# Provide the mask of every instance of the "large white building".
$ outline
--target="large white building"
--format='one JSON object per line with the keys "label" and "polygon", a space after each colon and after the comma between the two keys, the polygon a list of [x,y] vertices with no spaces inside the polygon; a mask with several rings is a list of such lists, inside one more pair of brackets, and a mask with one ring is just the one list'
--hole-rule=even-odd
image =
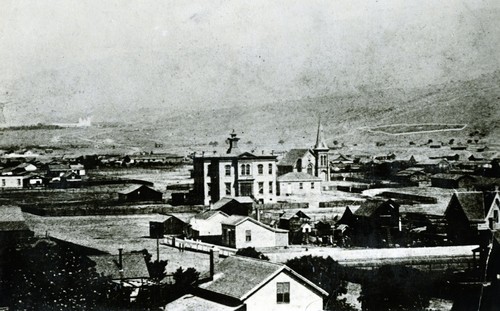
{"label": "large white building", "polygon": [[193,160],[193,171],[194,185],[192,194],[196,203],[205,205],[209,205],[216,202],[224,197],[234,197],[245,196],[253,198],[256,201],[263,203],[271,203],[275,201],[276,192],[277,160],[275,155],[257,155],[247,152],[240,152],[237,144],[240,138],[233,132],[228,140],[230,146],[226,153],[222,155],[218,154],[195,156]]}

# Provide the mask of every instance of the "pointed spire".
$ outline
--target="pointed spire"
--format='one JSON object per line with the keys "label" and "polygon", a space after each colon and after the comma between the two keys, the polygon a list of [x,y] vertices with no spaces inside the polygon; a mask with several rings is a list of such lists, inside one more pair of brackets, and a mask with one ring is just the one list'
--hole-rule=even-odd
{"label": "pointed spire", "polygon": [[325,143],[322,125],[321,122],[321,118],[319,118],[318,123],[317,135],[315,144],[314,149],[329,149],[328,145]]}

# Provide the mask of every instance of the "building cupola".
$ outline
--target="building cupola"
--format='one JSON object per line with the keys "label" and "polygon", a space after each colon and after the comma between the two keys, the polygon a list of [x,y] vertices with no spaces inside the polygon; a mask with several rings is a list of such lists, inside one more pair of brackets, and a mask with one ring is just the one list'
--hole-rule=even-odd
{"label": "building cupola", "polygon": [[227,154],[236,154],[240,153],[240,151],[238,145],[238,140],[239,142],[240,138],[238,138],[236,133],[234,129],[233,130],[231,134],[230,132],[230,136],[228,139],[229,147],[227,151]]}

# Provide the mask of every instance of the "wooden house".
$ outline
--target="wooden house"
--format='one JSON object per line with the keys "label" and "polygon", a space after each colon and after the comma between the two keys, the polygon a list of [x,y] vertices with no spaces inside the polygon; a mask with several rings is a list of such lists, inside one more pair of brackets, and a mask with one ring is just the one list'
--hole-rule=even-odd
{"label": "wooden house", "polygon": [[260,247],[271,247],[288,246],[288,230],[273,228],[262,223],[254,219],[249,217],[233,215],[222,222],[222,245],[233,248]]}
{"label": "wooden house", "polygon": [[22,242],[31,237],[35,234],[30,229],[26,223],[20,207],[18,206],[6,205],[2,205],[0,208],[0,251],[2,251],[2,248],[7,246],[14,245],[20,242]]}
{"label": "wooden house", "polygon": [[208,210],[195,215],[189,222],[188,237],[202,240],[206,242],[220,243],[221,238],[222,234],[222,230],[221,223],[230,216],[221,211],[213,210]]}
{"label": "wooden house", "polygon": [[341,217],[337,222],[337,224],[344,224],[348,226],[353,227],[356,222],[356,217],[352,212],[348,205]]}
{"label": "wooden house", "polygon": [[407,184],[414,184],[418,185],[420,182],[427,181],[428,177],[426,173],[421,169],[415,169],[417,170],[410,169],[406,169],[396,173],[393,177],[393,180],[400,183]]}
{"label": "wooden house", "polygon": [[295,172],[302,172],[306,173],[310,175],[314,175],[315,169],[315,157],[314,152],[310,149],[292,149],[277,163],[278,176],[284,175],[288,173]]}
{"label": "wooden house", "polygon": [[230,216],[235,215],[250,216],[253,211],[253,204],[255,203],[252,198],[248,197],[224,197],[216,202],[210,209],[221,211],[225,213]]}
{"label": "wooden house", "polygon": [[476,182],[476,178],[468,175],[454,174],[445,174],[441,173],[437,174],[431,176],[431,186],[434,187],[454,189],[465,188],[472,188],[475,182]]}
{"label": "wooden house", "polygon": [[306,173],[300,172],[291,172],[277,177],[278,189],[278,194],[281,196],[298,195],[302,195],[321,194],[321,178]]}
{"label": "wooden house", "polygon": [[353,241],[358,245],[372,247],[378,247],[391,246],[396,244],[401,234],[401,222],[399,212],[399,204],[391,200],[369,199],[362,203],[360,207],[353,213],[356,218],[353,230]]}
{"label": "wooden house", "polygon": [[135,185],[128,188],[118,192],[118,197],[119,201],[124,202],[129,202],[150,201],[162,201],[163,193],[145,185]]}
{"label": "wooden house", "polygon": [[328,293],[284,264],[280,264],[241,256],[231,256],[220,262],[216,262],[207,277],[203,278],[202,282],[196,290],[166,305],[165,310],[173,311],[188,310],[221,311],[251,311],[308,310],[323,310],[324,305],[323,300],[327,297]]}
{"label": "wooden house", "polygon": [[480,240],[481,231],[500,228],[499,217],[499,212],[500,200],[498,193],[494,194],[482,192],[455,192],[449,202],[445,212],[445,218],[447,222],[447,232],[448,238],[452,243],[461,245],[466,244],[479,244]]}
{"label": "wooden house", "polygon": [[279,224],[279,228],[282,229],[288,230],[289,234],[289,244],[300,244],[307,241],[307,238],[310,234],[310,229],[309,232],[305,232],[303,225],[310,223],[310,217],[301,211],[293,212],[288,211],[280,215]]}
{"label": "wooden house", "polygon": [[166,234],[167,235],[182,235],[186,233],[188,229],[189,223],[179,217],[172,215],[166,215],[166,218],[162,221],[150,221],[150,237],[154,238],[158,237],[162,237]]}

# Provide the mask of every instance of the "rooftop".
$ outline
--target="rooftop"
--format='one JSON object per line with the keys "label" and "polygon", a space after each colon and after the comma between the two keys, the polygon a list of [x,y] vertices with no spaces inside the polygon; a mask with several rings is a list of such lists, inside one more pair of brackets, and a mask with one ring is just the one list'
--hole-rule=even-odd
{"label": "rooftop", "polygon": [[104,276],[109,276],[113,279],[133,279],[150,278],[145,259],[142,253],[124,253],[122,256],[123,273],[120,273],[119,259],[119,255],[112,255],[110,254],[93,256],[89,256],[89,259],[96,263],[95,270],[100,274]]}
{"label": "rooftop", "polygon": [[278,177],[277,180],[282,182],[295,181],[321,181],[321,178],[316,177],[306,173],[300,172],[291,172],[286,174],[285,174]]}

